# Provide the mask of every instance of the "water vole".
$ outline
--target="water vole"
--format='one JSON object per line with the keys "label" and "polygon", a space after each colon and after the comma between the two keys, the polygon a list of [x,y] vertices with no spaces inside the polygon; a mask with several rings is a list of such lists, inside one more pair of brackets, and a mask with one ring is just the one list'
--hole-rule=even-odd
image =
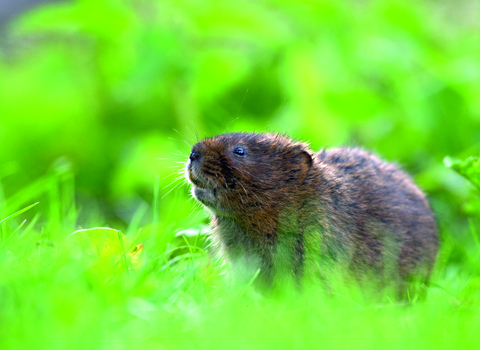
{"label": "water vole", "polygon": [[211,211],[214,237],[234,269],[248,274],[260,269],[259,282],[265,285],[275,285],[288,274],[299,280],[307,273],[322,276],[329,267],[340,265],[359,279],[372,272],[384,280],[404,281],[414,276],[428,279],[438,251],[438,237],[434,218],[424,195],[408,176],[394,165],[382,161],[374,155],[361,149],[338,148],[312,153],[306,145],[278,134],[232,133],[206,139],[193,145],[186,169],[186,176],[193,185],[192,195]]}

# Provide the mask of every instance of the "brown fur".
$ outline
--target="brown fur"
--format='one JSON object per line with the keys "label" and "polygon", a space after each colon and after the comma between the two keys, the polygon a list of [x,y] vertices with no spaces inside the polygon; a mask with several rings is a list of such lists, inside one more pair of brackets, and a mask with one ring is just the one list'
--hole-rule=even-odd
{"label": "brown fur", "polygon": [[[250,275],[260,268],[259,282],[268,285],[277,284],[289,274],[299,281],[306,275],[326,276],[329,269],[341,266],[358,278],[365,278],[373,273],[382,281],[404,281],[416,276],[428,280],[438,249],[437,231],[433,215],[424,195],[406,174],[393,165],[382,161],[372,154],[360,149],[336,148],[312,154],[306,144],[275,134],[235,133],[208,138],[194,145],[186,170],[187,177],[193,184],[192,195],[211,211],[215,239],[235,270]],[[239,146],[246,152],[244,156],[233,153]]]}

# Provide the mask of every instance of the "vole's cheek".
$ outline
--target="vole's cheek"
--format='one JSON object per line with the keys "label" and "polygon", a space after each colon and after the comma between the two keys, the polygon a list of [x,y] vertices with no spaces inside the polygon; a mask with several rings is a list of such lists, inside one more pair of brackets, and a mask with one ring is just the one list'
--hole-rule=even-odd
{"label": "vole's cheek", "polygon": [[216,190],[214,189],[206,188],[194,187],[192,190],[192,195],[199,201],[203,204],[208,207],[216,207],[218,201],[216,197]]}
{"label": "vole's cheek", "polygon": [[186,165],[185,170],[185,176],[191,183],[192,181],[192,176],[194,172],[195,171],[199,171],[195,169],[198,168],[189,160]]}

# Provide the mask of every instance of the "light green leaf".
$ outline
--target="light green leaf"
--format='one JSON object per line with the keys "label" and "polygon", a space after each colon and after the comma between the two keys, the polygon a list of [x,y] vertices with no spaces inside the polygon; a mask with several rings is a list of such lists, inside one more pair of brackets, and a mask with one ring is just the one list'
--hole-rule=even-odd
{"label": "light green leaf", "polygon": [[451,158],[447,156],[444,160],[444,164],[449,167],[468,180],[480,190],[480,157],[470,157],[463,161],[456,159]]}
{"label": "light green leaf", "polygon": [[207,226],[204,226],[200,227],[196,227],[180,230],[175,233],[175,236],[182,236],[191,237],[199,235],[207,235],[212,233],[211,229]]}
{"label": "light green leaf", "polygon": [[140,255],[143,249],[143,244],[136,245],[125,235],[121,231],[105,227],[99,227],[95,228],[79,230],[72,233],[70,238],[89,254],[97,256],[99,258],[112,258],[116,260],[122,260],[127,267],[130,264],[137,268],[140,263]]}

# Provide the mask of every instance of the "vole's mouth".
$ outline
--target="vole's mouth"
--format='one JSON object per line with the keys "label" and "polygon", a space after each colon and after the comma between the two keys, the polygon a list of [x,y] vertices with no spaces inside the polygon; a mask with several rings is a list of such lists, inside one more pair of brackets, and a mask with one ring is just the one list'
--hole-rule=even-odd
{"label": "vole's mouth", "polygon": [[195,186],[200,188],[205,189],[205,185],[196,178],[191,175],[190,178],[190,179],[194,185]]}
{"label": "vole's mouth", "polygon": [[204,180],[200,177],[197,177],[194,171],[190,168],[188,170],[188,177],[193,185],[192,192],[195,198],[208,207],[215,208],[218,200],[217,195],[218,197],[218,191],[216,187],[211,185],[208,180]]}
{"label": "vole's mouth", "polygon": [[206,188],[205,184],[200,181],[194,174],[191,168],[189,170],[188,168],[188,173],[190,181],[194,184],[193,185],[202,189],[204,189]]}

